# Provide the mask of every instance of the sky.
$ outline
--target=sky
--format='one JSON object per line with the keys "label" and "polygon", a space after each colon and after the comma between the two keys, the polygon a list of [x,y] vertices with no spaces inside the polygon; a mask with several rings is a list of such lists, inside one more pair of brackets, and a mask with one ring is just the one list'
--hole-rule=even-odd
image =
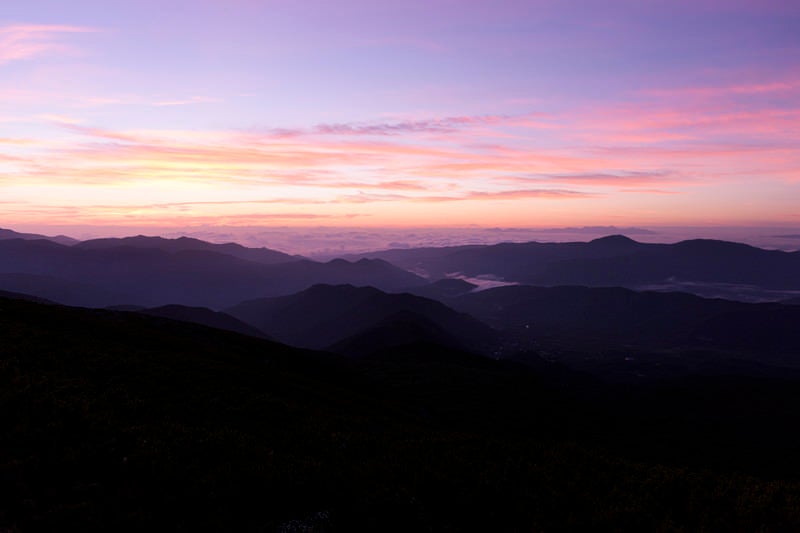
{"label": "sky", "polygon": [[375,228],[430,227],[540,228],[589,225],[800,228],[800,3],[795,0],[459,0],[402,1],[322,0],[24,0],[0,4],[0,226],[31,231],[59,227],[200,228],[325,226]]}

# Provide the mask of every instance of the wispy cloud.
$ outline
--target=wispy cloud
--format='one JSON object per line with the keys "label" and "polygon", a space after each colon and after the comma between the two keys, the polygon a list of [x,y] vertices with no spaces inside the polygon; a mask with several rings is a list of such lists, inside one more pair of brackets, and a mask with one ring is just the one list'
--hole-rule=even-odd
{"label": "wispy cloud", "polygon": [[470,191],[460,195],[414,195],[361,193],[357,195],[351,195],[339,197],[338,201],[348,203],[397,202],[419,202],[428,203],[455,202],[477,200],[509,200],[537,198],[543,199],[587,198],[598,195],[581,191],[554,189],[521,189],[519,190],[482,191]]}
{"label": "wispy cloud", "polygon": [[633,187],[650,186],[654,184],[663,185],[684,185],[696,180],[678,174],[674,172],[660,171],[653,172],[639,171],[627,171],[629,172],[566,174],[534,175],[508,178],[508,181],[520,184],[529,184],[533,182],[543,183],[541,182],[601,187],[613,187],[618,186]]}
{"label": "wispy cloud", "polygon": [[676,97],[680,98],[691,97],[716,98],[721,96],[738,95],[758,95],[793,92],[800,90],[800,77],[777,80],[765,81],[754,81],[724,85],[693,86],[664,89],[651,89],[643,91],[643,94],[661,97]]}
{"label": "wispy cloud", "polygon": [[[161,129],[121,129],[98,126],[69,114],[43,114],[39,118],[60,130],[54,139],[17,150],[9,143],[4,149],[13,159],[0,172],[0,185],[24,183],[32,187],[91,188],[117,200],[84,208],[91,216],[108,220],[119,218],[233,216],[247,206],[261,206],[269,217],[284,206],[296,206],[305,215],[343,217],[350,206],[364,216],[392,212],[397,220],[404,206],[424,213],[427,204],[441,204],[436,211],[459,212],[465,202],[486,213],[502,201],[521,218],[526,212],[519,205],[542,207],[554,214],[556,205],[602,206],[609,213],[615,213],[615,198],[634,195],[643,202],[667,202],[670,196],[746,179],[800,182],[800,110],[768,98],[754,102],[714,97],[700,89],[687,98],[656,90],[644,98],[547,113],[453,115],[429,118],[413,116],[357,122],[332,122],[297,128],[265,128],[245,130]],[[768,81],[727,90],[734,95],[783,94],[790,82]],[[200,97],[170,100],[138,99],[140,105],[189,105],[213,100]],[[129,197],[120,191],[140,191]]]}
{"label": "wispy cloud", "polygon": [[268,132],[278,136],[323,135],[352,136],[393,136],[434,133],[438,134],[449,133],[480,126],[505,125],[521,125],[530,127],[536,124],[544,126],[547,115],[543,113],[531,113],[523,115],[492,115],[456,116],[418,120],[407,120],[375,122],[328,123],[320,124],[308,129],[272,129]]}
{"label": "wispy cloud", "polygon": [[[70,117],[50,117],[48,121],[88,139],[55,147],[35,159],[19,174],[27,179],[64,180],[73,183],[100,184],[160,180],[193,181],[247,185],[281,185],[318,189],[369,189],[389,191],[445,191],[466,193],[492,185],[491,181],[506,174],[532,171],[551,172],[567,170],[582,171],[602,166],[600,159],[569,155],[547,150],[526,150],[504,146],[486,146],[478,150],[474,146],[449,143],[445,146],[410,137],[395,141],[391,138],[383,140],[297,138],[246,132],[116,131],[88,126]],[[496,182],[491,192],[499,194],[504,190],[501,182]],[[476,122],[462,117],[461,123]]]}
{"label": "wispy cloud", "polygon": [[26,60],[41,56],[54,54],[61,55],[74,50],[62,39],[66,34],[89,33],[99,31],[93,28],[65,25],[50,25],[17,24],[13,25],[0,26],[0,66],[13,61]]}

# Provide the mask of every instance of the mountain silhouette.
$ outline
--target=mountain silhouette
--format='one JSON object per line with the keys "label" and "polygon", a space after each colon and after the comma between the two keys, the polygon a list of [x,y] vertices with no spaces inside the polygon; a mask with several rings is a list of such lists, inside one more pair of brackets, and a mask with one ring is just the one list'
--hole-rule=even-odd
{"label": "mountain silhouette", "polygon": [[415,349],[422,345],[430,345],[462,351],[469,351],[472,347],[448,331],[435,321],[417,312],[403,310],[389,316],[353,335],[337,342],[327,348],[331,351],[350,356],[365,356],[377,354],[383,354],[390,350],[395,350],[407,347]]}
{"label": "mountain silhouette", "polygon": [[111,289],[106,289],[87,283],[68,280],[53,276],[47,275],[12,273],[0,273],[0,289],[14,291],[32,295],[66,305],[85,307],[106,307],[126,300],[126,296]]}
{"label": "mountain silhouette", "polygon": [[48,300],[27,294],[8,291],[0,290],[0,298],[15,300],[20,300],[44,304],[52,305],[55,303]]}
{"label": "mountain silhouette", "polygon": [[239,320],[228,314],[214,311],[201,307],[192,307],[177,305],[173,304],[159,307],[139,310],[137,312],[154,317],[158,317],[185,322],[194,323],[213,328],[229,331],[260,338],[268,338],[263,332]]}
{"label": "mountain silhouette", "polygon": [[47,240],[68,246],[78,243],[79,241],[70,237],[62,235],[51,237],[38,234],[22,233],[8,229],[0,228],[0,240],[13,239],[38,240]]}
{"label": "mountain silhouette", "polygon": [[[265,264],[214,251],[189,249],[172,252],[157,248],[145,248],[129,246],[70,247],[43,240],[8,239],[0,241],[0,272],[52,277],[93,287],[98,295],[87,289],[87,295],[97,296],[96,305],[101,307],[124,304],[151,307],[170,304],[206,307],[217,309],[230,306],[249,298],[290,294],[320,283],[347,283],[364,286],[374,286],[388,291],[428,284],[424,279],[381,260],[364,259],[354,262],[338,259],[323,264],[305,259],[272,264]],[[100,297],[103,293],[116,295],[110,301]],[[63,303],[79,304],[78,299],[67,299]],[[43,288],[37,295],[47,296]]]}
{"label": "mountain silhouette", "polygon": [[121,304],[117,305],[106,306],[104,309],[112,311],[117,311],[136,312],[143,311],[147,309],[146,307],[137,305],[125,304]]}
{"label": "mountain silhouette", "polygon": [[742,244],[715,240],[699,239],[670,244],[644,244],[619,235],[583,242],[559,243],[503,243],[495,245],[476,245],[440,248],[399,249],[364,254],[360,256],[384,259],[406,269],[421,272],[434,279],[457,273],[472,277],[490,275],[506,281],[545,286],[565,285],[641,287],[678,281],[751,285],[768,289],[800,289],[800,252],[766,250]]}
{"label": "mountain silhouette", "polygon": [[229,314],[260,329],[279,341],[295,346],[320,349],[328,348],[356,335],[361,335],[360,344],[365,344],[368,338],[376,339],[380,345],[380,330],[388,335],[386,343],[402,336],[397,332],[414,330],[419,337],[446,339],[458,339],[459,344],[477,349],[493,342],[496,336],[490,328],[468,315],[457,312],[436,301],[408,294],[388,294],[371,287],[355,287],[351,285],[316,285],[306,290],[289,296],[251,300],[225,310]]}
{"label": "mountain silhouette", "polygon": [[408,288],[406,292],[419,296],[439,300],[443,300],[465,294],[477,288],[479,286],[461,279],[453,278],[445,278],[430,284],[416,287]]}
{"label": "mountain silhouette", "polygon": [[122,247],[127,247],[157,249],[172,253],[187,251],[210,251],[232,256],[241,259],[266,264],[272,264],[296,261],[299,257],[266,248],[249,248],[235,243],[215,244],[192,238],[184,237],[172,239],[139,235],[133,237],[96,239],[80,242],[76,247],[82,249],[89,250],[110,249]]}

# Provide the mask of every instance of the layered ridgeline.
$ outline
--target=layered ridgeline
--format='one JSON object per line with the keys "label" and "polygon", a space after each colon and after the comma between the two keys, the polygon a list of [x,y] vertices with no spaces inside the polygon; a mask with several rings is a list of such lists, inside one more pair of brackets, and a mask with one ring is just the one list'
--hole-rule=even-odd
{"label": "layered ridgeline", "polygon": [[228,309],[227,313],[260,329],[279,341],[296,346],[319,349],[330,349],[347,352],[353,350],[363,353],[377,351],[382,348],[424,341],[451,347],[479,351],[491,350],[498,340],[493,330],[467,314],[457,312],[437,301],[408,294],[388,294],[372,287],[317,285],[302,292],[288,296],[250,300]]}
{"label": "layered ridgeline", "polygon": [[693,240],[670,244],[652,244],[640,243],[623,236],[610,236],[587,242],[555,243],[508,243],[437,248],[397,249],[346,257],[352,260],[364,257],[384,260],[434,279],[457,275],[474,278],[485,277],[526,284],[550,286],[560,285],[615,286],[639,289],[678,290],[709,296],[748,300],[781,300],[793,291],[800,291],[800,253],[766,250],[742,244],[713,240]]}
{"label": "layered ridgeline", "polygon": [[105,239],[68,246],[46,240],[0,239],[0,289],[29,294],[58,301],[65,304],[98,307],[127,304],[151,307],[172,304],[218,308],[234,305],[248,298],[273,296],[293,293],[319,283],[345,283],[394,290],[426,284],[426,280],[381,260],[361,260],[350,262],[340,259],[322,263],[291,256],[267,249],[250,249],[234,244],[217,245],[193,239],[171,239],[135,237],[128,239]]}
{"label": "layered ridgeline", "polygon": [[611,530],[623,524],[635,530],[796,530],[800,525],[800,466],[797,416],[800,394],[796,381],[769,379],[687,380],[644,388],[603,386],[542,363],[538,370],[426,344],[392,348],[358,360],[296,349],[266,340],[131,312],[77,309],[0,297],[0,417],[5,431],[0,432],[0,528],[13,531],[212,530],[294,531],[412,531]]}
{"label": "layered ridgeline", "polygon": [[[421,296],[441,298],[467,291],[471,281],[485,285],[485,279],[545,286],[569,285],[626,287],[638,290],[682,291],[705,296],[750,301],[790,301],[800,293],[800,253],[764,250],[741,244],[709,240],[686,241],[674,244],[643,244],[618,235],[583,243],[529,243],[441,248],[388,250],[320,263],[265,248],[249,248],[236,244],[214,244],[190,238],[169,239],[139,236],[121,239],[99,239],[66,246],[31,234],[22,239],[19,234],[6,230],[6,239],[0,240],[0,289],[30,294],[74,305],[101,307],[120,304],[151,306],[174,304],[223,308],[249,298],[291,294],[319,283],[373,286],[386,291],[409,291]],[[439,281],[430,285],[411,271]]]}
{"label": "layered ridgeline", "polygon": [[441,300],[456,310],[468,313],[496,329],[504,344],[496,352],[497,356],[525,359],[531,353],[603,375],[610,373],[637,378],[655,378],[685,373],[722,374],[781,374],[783,368],[800,369],[800,307],[778,303],[750,303],[704,298],[685,293],[637,291],[622,288],[562,287],[537,287],[518,285],[467,293]]}
{"label": "layered ridgeline", "polygon": [[48,240],[66,245],[73,245],[78,243],[79,241],[70,237],[62,235],[54,236],[47,236],[38,234],[24,233],[17,232],[9,229],[0,228],[0,240],[14,239],[37,240]]}
{"label": "layered ridgeline", "polygon": [[135,237],[94,239],[78,243],[74,247],[85,250],[101,250],[116,249],[121,247],[140,248],[152,248],[171,253],[190,251],[206,251],[218,253],[264,264],[275,264],[295,261],[302,258],[267,248],[250,248],[234,243],[217,244],[187,237],[172,239],[140,235]]}
{"label": "layered ridgeline", "polygon": [[388,294],[373,288],[319,285],[293,295],[247,301],[224,311],[286,344],[359,356],[419,341],[456,348],[500,359],[513,359],[538,364],[542,357],[606,377],[637,379],[701,373],[714,375],[737,374],[779,375],[800,370],[800,307],[775,303],[758,304],[703,298],[685,293],[639,292],[621,288],[507,286],[449,296],[429,286],[420,287],[419,292],[439,293],[440,302],[409,294]]}

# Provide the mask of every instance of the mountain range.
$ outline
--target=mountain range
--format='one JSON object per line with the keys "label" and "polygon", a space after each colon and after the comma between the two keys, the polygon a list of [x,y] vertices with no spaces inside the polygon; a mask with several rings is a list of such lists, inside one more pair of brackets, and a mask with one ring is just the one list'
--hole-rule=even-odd
{"label": "mountain range", "polygon": [[[362,257],[385,260],[434,280],[456,274],[476,278],[483,276],[524,284],[545,286],[568,285],[599,286],[618,286],[632,288],[669,288],[676,283],[684,283],[683,290],[708,292],[707,284],[715,284],[718,295],[734,299],[739,296],[738,286],[755,287],[766,290],[800,290],[800,252],[766,250],[742,244],[716,240],[698,239],[669,244],[641,243],[619,234],[586,242],[558,243],[508,243],[437,248],[399,249],[376,252],[347,257],[352,260]],[[770,295],[777,300],[781,297]]]}
{"label": "mountain range", "polygon": [[155,249],[171,253],[190,251],[207,251],[232,256],[241,259],[266,264],[273,264],[291,262],[303,258],[299,256],[294,256],[266,248],[250,248],[234,243],[217,244],[187,237],[181,237],[174,239],[139,235],[134,237],[120,238],[109,238],[88,240],[76,244],[74,247],[85,250],[99,250],[116,249],[124,247],[136,248]]}
{"label": "mountain range", "polygon": [[296,258],[265,249],[249,249],[236,245],[214,245],[192,239],[133,238],[116,240],[89,241],[71,247],[45,240],[8,239],[0,241],[0,289],[19,290],[24,287],[27,293],[45,298],[60,294],[59,303],[97,307],[126,304],[150,307],[172,304],[220,308],[236,304],[247,298],[273,296],[293,293],[319,283],[347,283],[393,290],[427,284],[422,278],[381,260],[361,260],[350,262],[340,259],[322,263]]}
{"label": "mountain range", "polygon": [[38,240],[47,240],[68,246],[76,244],[81,241],[79,241],[68,236],[60,235],[53,237],[38,234],[22,233],[8,229],[0,228],[0,240],[13,239]]}
{"label": "mountain range", "polygon": [[[670,274],[708,284],[763,283],[764,290],[791,291],[800,270],[792,270],[799,254],[764,250],[734,243],[698,240],[666,245],[643,244],[616,235],[584,243],[541,244],[531,243],[383,252],[372,258],[334,259],[323,264],[264,248],[248,248],[235,244],[215,244],[188,238],[171,239],[140,236],[120,239],[97,239],[67,246],[43,239],[0,239],[0,289],[62,304],[90,307],[110,307],[200,324],[304,347],[362,357],[413,344],[425,344],[536,363],[543,357],[599,374],[658,377],[667,372],[682,374],[713,368],[749,372],[759,363],[772,369],[800,367],[799,309],[789,298],[779,303],[754,304],[694,296],[682,292],[633,290]],[[482,289],[472,275],[541,280],[544,286],[519,285]],[[460,272],[465,279],[447,277],[430,282],[404,268],[429,274]],[[580,285],[558,285],[559,280],[582,280]],[[406,268],[395,266],[380,257],[388,257]]]}
{"label": "mountain range", "polygon": [[[265,332],[273,338],[293,346],[320,349],[332,348],[341,352],[347,344],[359,345],[359,351],[377,351],[381,343],[398,344],[423,341],[439,342],[447,346],[479,350],[491,347],[496,341],[496,336],[492,329],[468,315],[457,312],[437,301],[408,294],[388,294],[372,287],[355,287],[351,285],[316,285],[306,290],[289,296],[250,300],[225,310],[229,314]],[[374,346],[368,348],[365,336],[374,340]],[[354,336],[361,338],[350,340]]]}

